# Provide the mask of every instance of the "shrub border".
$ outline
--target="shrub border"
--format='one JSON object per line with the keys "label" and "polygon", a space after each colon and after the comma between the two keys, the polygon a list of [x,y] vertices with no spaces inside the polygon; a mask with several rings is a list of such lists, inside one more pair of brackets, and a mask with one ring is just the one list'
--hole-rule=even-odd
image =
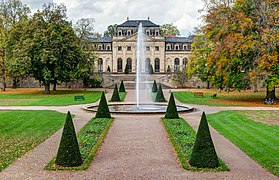
{"label": "shrub border", "polygon": [[[188,163],[188,159],[187,158],[183,153],[181,148],[174,135],[166,122],[169,119],[163,118],[161,118],[163,124],[170,140],[176,153],[179,160],[183,168],[187,170],[196,171],[209,171],[216,172],[225,171],[229,171],[229,169],[223,161],[219,158],[219,160],[220,166],[216,168],[199,168],[193,167]],[[191,129],[190,130],[195,137],[196,135],[196,133],[190,125],[182,118],[177,118],[183,120],[183,125],[184,125]]]}
{"label": "shrub border", "polygon": [[[84,161],[82,165],[77,167],[59,167],[53,166],[55,163],[55,157],[53,157],[51,161],[46,165],[44,169],[47,170],[51,170],[55,171],[62,170],[86,170],[90,165],[93,159],[98,152],[103,141],[106,136],[109,129],[113,121],[113,118],[110,118],[110,119],[107,123],[104,129],[98,138],[97,142],[96,143],[90,151],[88,156],[87,157]],[[96,119],[97,118],[92,118],[90,121],[94,119]],[[83,130],[84,128],[80,129]]]}

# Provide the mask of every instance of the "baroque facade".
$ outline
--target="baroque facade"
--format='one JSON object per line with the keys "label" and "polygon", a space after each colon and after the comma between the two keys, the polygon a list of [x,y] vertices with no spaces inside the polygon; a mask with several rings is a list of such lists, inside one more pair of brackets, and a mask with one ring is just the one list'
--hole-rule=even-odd
{"label": "baroque facade", "polygon": [[183,69],[186,67],[190,54],[191,49],[192,37],[165,37],[161,34],[159,25],[155,24],[149,20],[128,20],[122,24],[117,25],[116,33],[111,37],[103,37],[92,40],[95,47],[97,55],[99,59],[95,66],[97,66],[99,72],[107,72],[109,66],[109,68],[111,73],[124,73],[126,64],[128,64],[128,68],[131,73],[135,73],[136,69],[137,33],[139,24],[142,23],[144,35],[145,55],[144,59],[141,64],[142,72],[148,72],[150,65],[152,66],[154,73],[165,73],[174,71],[176,69]]}

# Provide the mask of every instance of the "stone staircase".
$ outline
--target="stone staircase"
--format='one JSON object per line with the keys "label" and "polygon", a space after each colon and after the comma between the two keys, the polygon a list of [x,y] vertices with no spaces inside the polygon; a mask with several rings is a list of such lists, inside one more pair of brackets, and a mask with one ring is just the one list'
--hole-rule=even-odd
{"label": "stone staircase", "polygon": [[[103,87],[108,88],[113,88],[115,83],[116,83],[120,84],[121,80],[123,80],[125,85],[125,88],[128,89],[135,89],[136,87],[136,74],[110,74],[104,73],[103,76],[104,80]],[[142,73],[141,78],[140,88],[148,88],[152,87],[154,79],[157,83],[161,83],[162,84],[162,88],[166,89],[169,88],[173,88],[171,84],[169,82],[170,75],[168,74],[151,74],[153,75],[147,74],[143,74]]]}

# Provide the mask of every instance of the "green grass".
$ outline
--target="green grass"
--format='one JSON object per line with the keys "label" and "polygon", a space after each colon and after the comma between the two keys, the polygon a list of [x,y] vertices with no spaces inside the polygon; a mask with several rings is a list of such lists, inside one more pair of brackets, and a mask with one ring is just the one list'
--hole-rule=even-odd
{"label": "green grass", "polygon": [[14,161],[44,141],[63,126],[65,119],[66,115],[64,114],[53,111],[0,111],[0,171],[5,168]]}
{"label": "green grass", "polygon": [[[52,94],[48,95],[43,94],[43,92],[31,94],[0,94],[0,106],[63,106],[79,104],[84,104],[96,102],[100,97],[101,96],[101,92],[94,91],[76,90],[60,90],[56,91],[52,91]],[[86,100],[76,101],[74,100],[74,96],[84,96]]]}
{"label": "green grass", "polygon": [[110,126],[113,121],[113,119],[103,118],[93,118],[77,133],[77,137],[83,162],[84,163],[80,166],[76,167],[64,167],[55,165],[55,158],[54,158],[46,165],[45,169],[48,170],[86,170],[90,165],[92,161],[103,141],[110,127]]}
{"label": "green grass", "polygon": [[200,171],[226,171],[230,169],[220,160],[219,159],[220,165],[220,166],[216,168],[213,169],[209,168],[197,168],[192,166],[187,162],[190,158],[192,153],[192,149],[195,142],[196,133],[192,128],[185,120],[181,118],[177,119],[168,119],[162,118],[162,121],[168,134],[171,141],[176,152],[181,163],[183,168],[187,170]]}
{"label": "green grass", "polygon": [[242,114],[246,112],[236,111],[223,111],[216,114],[212,114],[207,116],[209,122],[218,132],[226,137],[248,155],[253,159],[257,161],[261,166],[265,168],[273,174],[279,177],[279,125],[270,126],[262,123],[251,120]]}

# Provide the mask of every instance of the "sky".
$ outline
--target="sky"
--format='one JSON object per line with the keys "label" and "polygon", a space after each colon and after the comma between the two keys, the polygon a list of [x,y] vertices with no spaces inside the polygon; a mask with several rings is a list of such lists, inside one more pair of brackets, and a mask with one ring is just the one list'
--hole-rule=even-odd
{"label": "sky", "polygon": [[114,24],[119,24],[124,23],[127,19],[128,16],[130,20],[147,20],[150,16],[150,20],[156,24],[160,25],[172,23],[177,26],[182,36],[187,36],[193,32],[194,28],[201,24],[202,24],[201,14],[197,12],[203,8],[203,4],[202,0],[22,0],[23,3],[28,5],[34,13],[38,9],[45,3],[53,2],[59,4],[63,3],[67,8],[68,20],[75,22],[79,19],[84,18],[95,18],[95,32],[103,33],[109,25]]}

